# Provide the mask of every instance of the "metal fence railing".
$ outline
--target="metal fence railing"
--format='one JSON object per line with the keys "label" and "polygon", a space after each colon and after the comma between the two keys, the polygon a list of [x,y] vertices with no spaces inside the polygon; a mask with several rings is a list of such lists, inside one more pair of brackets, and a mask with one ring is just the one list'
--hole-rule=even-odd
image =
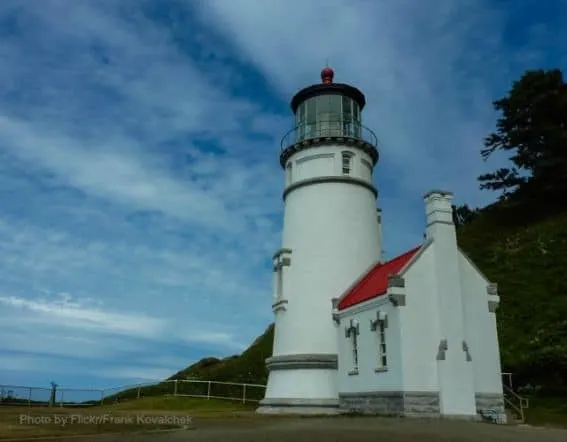
{"label": "metal fence railing", "polygon": [[186,379],[182,380],[173,380],[127,385],[112,388],[100,389],[89,389],[63,388],[56,386],[50,388],[12,385],[0,385],[0,405],[29,406],[85,407],[117,403],[149,397],[164,396],[172,396],[230,400],[244,403],[257,402],[264,397],[266,385],[260,384],[227,382],[193,379]]}

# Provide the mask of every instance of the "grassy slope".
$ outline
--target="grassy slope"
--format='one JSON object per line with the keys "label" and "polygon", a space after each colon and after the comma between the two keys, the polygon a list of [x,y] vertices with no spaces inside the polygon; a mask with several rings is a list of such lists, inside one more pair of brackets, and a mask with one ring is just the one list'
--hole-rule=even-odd
{"label": "grassy slope", "polygon": [[[565,277],[567,266],[567,214],[561,214],[541,220],[526,219],[519,208],[496,206],[487,210],[470,224],[459,230],[459,242],[464,251],[469,255],[490,280],[498,283],[501,305],[497,314],[502,358],[504,371],[516,373],[518,382],[554,387],[565,384],[567,378],[567,281]],[[563,377],[558,375],[563,368]]]}
{"label": "grassy slope", "polygon": [[252,343],[250,347],[239,356],[233,356],[221,360],[214,358],[206,358],[180,371],[168,379],[176,379],[197,378],[209,380],[253,383],[264,384],[267,382],[267,372],[265,366],[265,359],[271,356],[272,352],[273,338],[273,325],[270,325],[266,331]]}
{"label": "grassy slope", "polygon": [[[166,381],[190,379],[196,379],[226,382],[263,384],[267,383],[267,371],[265,367],[265,359],[272,355],[274,329],[271,324],[264,333],[259,337],[240,356],[231,356],[223,359],[211,358],[205,358],[171,376]],[[173,393],[173,386],[171,382],[164,382],[160,384],[140,388],[133,388],[105,398],[105,403],[112,403],[117,399],[121,401],[137,398],[138,394],[142,396],[154,396]],[[212,385],[211,395],[238,397],[242,397],[242,388],[238,386],[222,385]],[[207,384],[188,384],[179,382],[178,394],[207,395]],[[263,389],[248,388],[246,397],[250,399],[261,399],[264,393]]]}

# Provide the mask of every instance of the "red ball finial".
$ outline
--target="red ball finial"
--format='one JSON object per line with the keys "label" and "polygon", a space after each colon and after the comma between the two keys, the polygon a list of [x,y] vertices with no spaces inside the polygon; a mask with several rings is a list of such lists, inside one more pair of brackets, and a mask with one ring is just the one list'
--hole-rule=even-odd
{"label": "red ball finial", "polygon": [[322,68],[321,75],[322,83],[327,84],[329,84],[333,82],[334,73],[333,69],[327,66],[323,70]]}

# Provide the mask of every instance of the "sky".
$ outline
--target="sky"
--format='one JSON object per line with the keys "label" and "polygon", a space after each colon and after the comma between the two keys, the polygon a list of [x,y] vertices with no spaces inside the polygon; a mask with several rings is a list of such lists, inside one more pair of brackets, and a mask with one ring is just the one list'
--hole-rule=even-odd
{"label": "sky", "polygon": [[496,118],[491,102],[503,96],[526,69],[564,67],[567,3],[557,0],[536,1],[438,0],[263,0],[3,0],[0,7],[0,384],[46,386],[53,380],[63,387],[98,388],[162,379],[205,356],[223,357],[240,352],[272,322],[271,256],[281,245],[283,173],[279,164],[280,138],[293,126],[289,101],[297,90],[320,81],[319,72],[326,62],[335,69],[335,81],[355,85],[367,95],[363,123],[379,136],[381,157],[373,176],[380,193],[386,257],[391,257],[419,244],[424,233],[423,193],[434,188],[453,191],[457,202],[482,207],[498,196],[479,189],[476,177],[505,163],[505,157],[484,163],[479,154],[483,138],[494,129]]}

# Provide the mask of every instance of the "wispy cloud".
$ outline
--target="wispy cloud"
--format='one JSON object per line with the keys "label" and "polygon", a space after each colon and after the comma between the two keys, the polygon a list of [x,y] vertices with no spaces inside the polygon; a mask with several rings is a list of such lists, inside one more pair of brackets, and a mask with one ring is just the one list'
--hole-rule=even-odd
{"label": "wispy cloud", "polygon": [[59,299],[51,302],[43,300],[34,300],[19,298],[13,296],[9,297],[0,296],[0,304],[20,311],[20,318],[26,314],[36,315],[22,318],[24,322],[35,322],[51,324],[55,323],[70,330],[74,329],[100,331],[112,333],[121,333],[152,337],[164,330],[165,320],[160,320],[143,315],[128,314],[113,312],[106,312],[97,307],[85,306],[72,300],[69,295],[62,294]]}
{"label": "wispy cloud", "polygon": [[[394,254],[422,239],[422,193],[435,186],[454,190],[459,200],[481,205],[492,197],[479,192],[474,178],[485,169],[478,154],[479,145],[494,123],[490,100],[502,94],[524,68],[564,63],[561,42],[566,38],[563,24],[522,8],[486,1],[379,1],[357,0],[303,1],[300,8],[282,0],[143,1],[117,0],[113,2],[45,0],[40,7],[26,0],[0,4],[0,184],[3,194],[0,224],[0,333],[3,337],[1,375],[12,380],[21,369],[38,370],[25,379],[42,383],[64,357],[69,374],[135,378],[172,372],[202,355],[234,353],[266,327],[271,318],[269,258],[279,244],[282,178],[278,163],[279,139],[291,124],[287,100],[297,89],[314,82],[326,58],[335,69],[337,81],[354,83],[368,95],[364,122],[381,138],[381,159],[375,174],[385,221],[386,251]],[[547,15],[564,16],[558,2],[549,1]],[[163,362],[148,365],[143,359]]]}

